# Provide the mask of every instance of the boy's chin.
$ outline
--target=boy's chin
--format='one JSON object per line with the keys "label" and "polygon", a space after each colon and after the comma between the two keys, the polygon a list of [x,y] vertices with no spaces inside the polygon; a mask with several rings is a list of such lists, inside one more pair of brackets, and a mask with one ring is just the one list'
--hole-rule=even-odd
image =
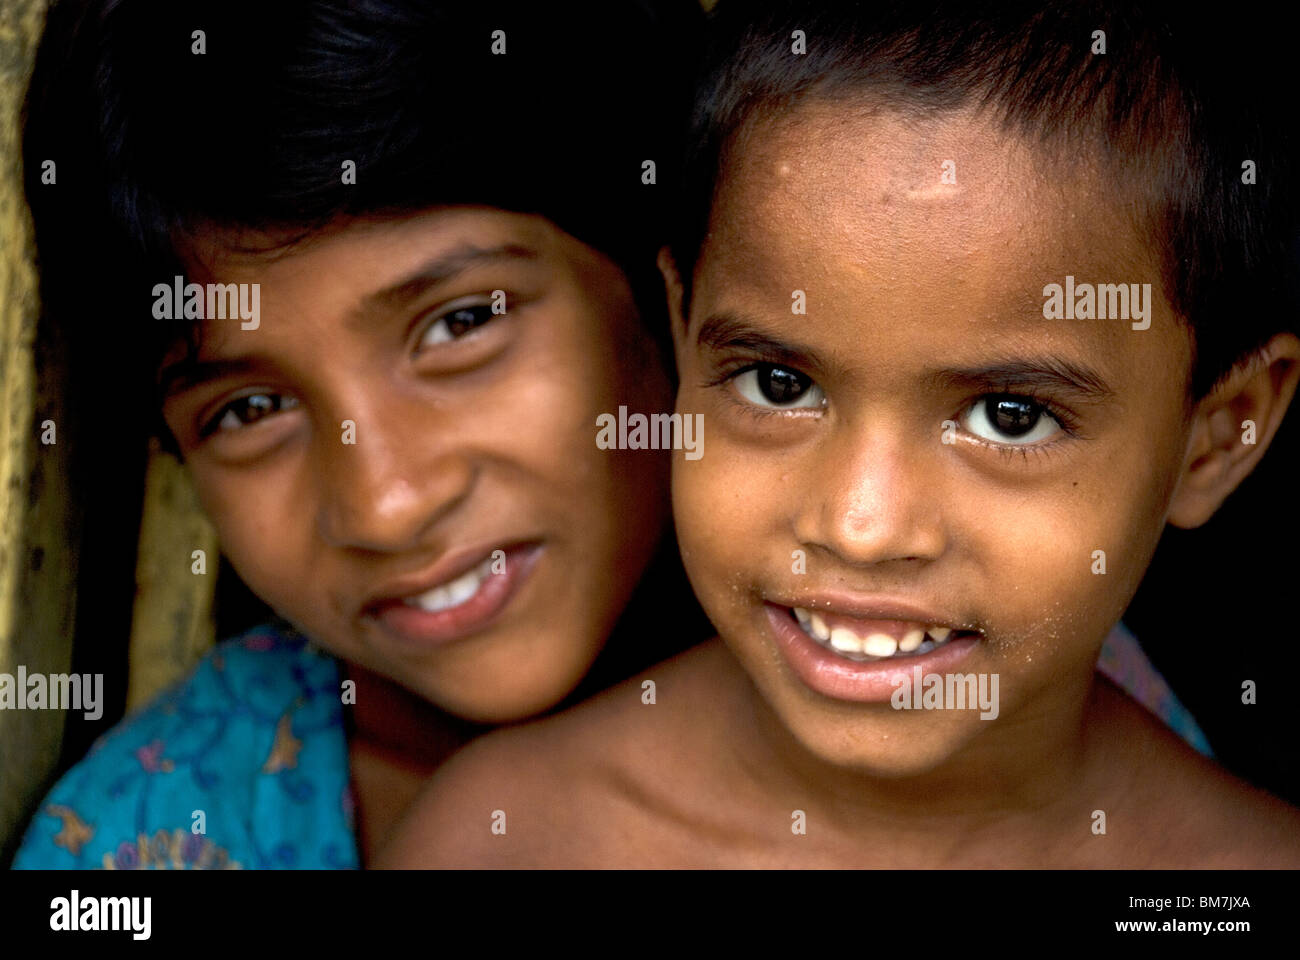
{"label": "boy's chin", "polygon": [[900,716],[891,712],[886,716],[865,718],[848,732],[838,723],[830,723],[805,716],[782,717],[788,729],[803,748],[819,760],[846,772],[873,778],[894,780],[918,777],[934,772],[954,759],[980,732],[977,716],[957,718],[947,715]]}

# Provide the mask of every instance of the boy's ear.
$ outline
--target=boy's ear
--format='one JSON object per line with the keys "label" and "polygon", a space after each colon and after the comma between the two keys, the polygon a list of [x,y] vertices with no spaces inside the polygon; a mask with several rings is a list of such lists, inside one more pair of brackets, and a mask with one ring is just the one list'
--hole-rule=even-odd
{"label": "boy's ear", "polygon": [[1196,406],[1183,471],[1172,500],[1168,520],[1176,526],[1191,529],[1206,523],[1231,493],[1251,473],[1269,445],[1295,393],[1300,375],[1300,339],[1290,333],[1278,334],[1246,362],[1238,365]]}
{"label": "boy's ear", "polygon": [[670,248],[665,245],[660,250],[657,257],[657,264],[665,282],[669,318],[674,345],[680,352],[687,328],[686,319],[683,315],[684,297],[684,285]]}

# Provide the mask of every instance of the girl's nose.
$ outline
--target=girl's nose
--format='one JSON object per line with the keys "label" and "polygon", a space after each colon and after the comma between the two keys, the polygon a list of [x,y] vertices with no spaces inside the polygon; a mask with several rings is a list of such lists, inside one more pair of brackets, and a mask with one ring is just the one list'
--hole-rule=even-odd
{"label": "girl's nose", "polygon": [[454,444],[454,438],[433,436],[427,429],[412,431],[374,415],[356,422],[355,444],[322,438],[318,462],[320,491],[319,527],[322,538],[332,546],[379,552],[403,552],[419,548],[428,539],[428,531],[466,499],[474,484],[475,470],[472,458]]}

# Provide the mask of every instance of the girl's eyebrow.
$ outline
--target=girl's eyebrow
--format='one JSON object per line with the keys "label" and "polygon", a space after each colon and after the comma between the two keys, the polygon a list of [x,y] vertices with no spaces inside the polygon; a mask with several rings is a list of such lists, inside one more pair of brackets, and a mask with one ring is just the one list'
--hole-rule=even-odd
{"label": "girl's eyebrow", "polygon": [[[536,250],[516,244],[504,244],[489,248],[463,244],[427,261],[409,274],[383,289],[367,295],[353,315],[362,321],[370,311],[378,309],[395,310],[438,284],[444,283],[473,267],[494,262],[516,260],[536,260],[541,256]],[[245,359],[196,362],[185,360],[167,365],[160,373],[158,380],[158,395],[165,399],[172,395],[213,380],[248,373],[256,365]]]}
{"label": "girl's eyebrow", "polygon": [[1040,356],[999,359],[984,365],[953,369],[932,370],[928,378],[951,386],[999,389],[1019,388],[1033,390],[1057,390],[1072,394],[1083,402],[1104,403],[1114,397],[1114,391],[1096,370],[1086,365],[1055,356]]}
{"label": "girl's eyebrow", "polygon": [[158,380],[158,395],[163,401],[174,395],[215,380],[254,372],[260,367],[252,357],[208,361],[196,361],[185,359],[168,365],[160,373]]}
{"label": "girl's eyebrow", "polygon": [[354,315],[361,318],[376,311],[389,311],[398,309],[431,288],[448,281],[470,268],[494,262],[517,260],[536,260],[541,256],[536,250],[516,244],[503,244],[489,249],[468,244],[464,244],[431,259],[385,288],[365,296]]}

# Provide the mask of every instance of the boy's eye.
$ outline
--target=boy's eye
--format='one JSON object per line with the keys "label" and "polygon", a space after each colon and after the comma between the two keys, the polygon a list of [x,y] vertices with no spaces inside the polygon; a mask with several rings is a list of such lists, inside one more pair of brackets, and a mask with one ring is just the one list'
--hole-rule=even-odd
{"label": "boy's eye", "polygon": [[978,437],[995,443],[1021,445],[1037,443],[1054,435],[1062,429],[1043,405],[1025,397],[1009,395],[990,395],[981,398],[974,403],[964,418],[964,426]]}
{"label": "boy's eye", "polygon": [[474,329],[491,321],[495,317],[490,304],[477,304],[456,307],[443,315],[429,325],[422,338],[421,345],[425,346],[448,342],[461,338]]}
{"label": "boy's eye", "polygon": [[235,430],[253,423],[273,414],[296,407],[298,402],[295,398],[277,394],[257,393],[241,397],[226,404],[205,424],[200,435],[205,436],[218,431]]}
{"label": "boy's eye", "polygon": [[811,379],[789,368],[772,364],[757,364],[740,372],[735,378],[736,389],[744,399],[760,407],[773,407],[785,409],[821,407],[824,402],[823,391]]}

